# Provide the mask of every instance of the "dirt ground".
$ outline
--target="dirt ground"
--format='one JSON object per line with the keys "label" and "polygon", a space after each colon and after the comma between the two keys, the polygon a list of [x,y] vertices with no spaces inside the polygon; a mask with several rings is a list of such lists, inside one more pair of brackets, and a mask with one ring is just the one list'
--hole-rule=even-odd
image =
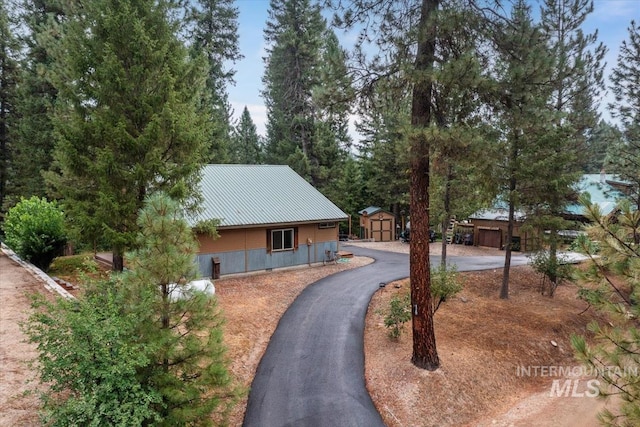
{"label": "dirt ground", "polygon": [[29,388],[27,382],[30,378],[30,371],[25,362],[36,356],[34,345],[24,342],[24,337],[19,328],[19,323],[27,319],[30,305],[28,294],[39,292],[50,294],[44,289],[43,282],[38,279],[0,252],[0,426],[32,426],[39,425],[39,419],[34,409],[38,407],[38,398],[33,395],[23,395]]}
{"label": "dirt ground", "polygon": [[[410,324],[397,342],[390,341],[384,328],[382,313],[394,293],[407,291],[409,283],[399,282],[399,288],[389,285],[374,296],[368,313],[365,337],[366,381],[372,397],[388,426],[436,426],[457,425],[480,426],[595,426],[595,415],[603,404],[591,398],[549,398],[550,383],[557,378],[516,375],[517,366],[576,366],[568,341],[571,333],[582,333],[591,317],[590,312],[579,316],[585,305],[575,298],[575,288],[568,286],[559,288],[554,300],[537,293],[538,279],[528,267],[512,268],[510,300],[501,302],[497,297],[502,270],[460,274],[466,286],[456,298],[443,304],[436,315],[436,332],[441,368],[433,373],[419,370],[410,363],[411,351]],[[335,265],[317,266],[216,280],[218,300],[226,318],[225,335],[231,369],[239,384],[248,389],[260,359],[282,314],[305,286],[329,274],[367,264],[371,259],[355,257]],[[17,324],[27,316],[29,304],[26,293],[43,290],[41,282],[4,256],[0,254],[0,425],[39,425],[35,410],[39,404],[34,396],[24,396],[29,370],[23,362],[36,355],[33,346],[24,342]],[[458,245],[448,245],[448,255],[499,254],[503,252]],[[358,243],[378,249],[408,252],[408,244],[394,243]],[[241,426],[247,398],[236,406],[229,425]],[[431,245],[432,254],[440,253],[440,242]]]}

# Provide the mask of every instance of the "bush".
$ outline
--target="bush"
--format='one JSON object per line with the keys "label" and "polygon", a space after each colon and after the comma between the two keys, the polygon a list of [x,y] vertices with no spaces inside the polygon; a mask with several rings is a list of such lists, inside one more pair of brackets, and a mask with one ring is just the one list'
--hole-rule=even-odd
{"label": "bush", "polygon": [[[453,267],[440,266],[436,269],[431,269],[431,291],[433,307],[433,313],[435,313],[441,304],[461,291],[462,287],[458,279],[457,270]],[[389,329],[389,337],[392,339],[398,339],[401,334],[404,324],[411,319],[411,297],[409,293],[402,295],[396,295],[391,299],[389,309],[385,317],[384,322],[385,326]]]}
{"label": "bush", "polygon": [[433,300],[433,314],[437,311],[441,304],[461,291],[462,287],[458,279],[458,274],[455,266],[448,267],[440,265],[437,269],[432,269],[431,274],[431,292]]}
{"label": "bush", "polygon": [[567,261],[566,256],[561,255],[557,255],[553,258],[548,250],[541,250],[530,256],[530,263],[534,270],[542,276],[542,281],[540,287],[542,295],[547,294],[552,298],[557,287],[562,281],[571,279],[573,274],[573,267]]}
{"label": "bush", "polygon": [[67,241],[64,224],[64,214],[55,202],[49,202],[44,198],[34,196],[29,199],[23,199],[7,212],[3,228],[5,235],[5,243],[10,247],[22,258],[32,263],[43,270],[47,270],[53,259],[60,254]]}
{"label": "bush", "polygon": [[391,299],[389,311],[385,317],[384,322],[385,326],[389,329],[389,337],[392,339],[398,339],[401,334],[404,324],[411,319],[410,302],[410,294],[400,295],[396,295]]}

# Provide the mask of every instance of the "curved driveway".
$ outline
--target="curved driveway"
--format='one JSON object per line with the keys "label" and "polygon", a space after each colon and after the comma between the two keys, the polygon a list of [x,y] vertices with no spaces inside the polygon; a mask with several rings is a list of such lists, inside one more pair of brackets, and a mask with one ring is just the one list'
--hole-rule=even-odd
{"label": "curved driveway", "polygon": [[[407,254],[378,251],[351,246],[349,248],[355,255],[373,257],[376,262],[360,268],[344,271],[324,278],[306,287],[282,317],[261,360],[252,384],[244,421],[244,427],[324,426],[331,427],[361,426],[372,427],[384,425],[365,387],[363,342],[365,317],[370,299],[381,283],[386,283],[407,277],[409,273],[409,258]],[[462,271],[503,268],[504,257],[448,257]],[[526,264],[527,258],[521,255],[512,257],[512,266]],[[434,255],[430,260],[434,266],[441,260]]]}

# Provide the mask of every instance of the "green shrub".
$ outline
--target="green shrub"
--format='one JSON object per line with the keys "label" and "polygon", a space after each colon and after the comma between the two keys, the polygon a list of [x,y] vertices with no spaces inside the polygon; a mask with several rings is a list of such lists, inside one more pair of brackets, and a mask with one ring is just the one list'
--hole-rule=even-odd
{"label": "green shrub", "polygon": [[441,304],[458,293],[462,290],[462,286],[458,279],[458,274],[455,266],[448,267],[440,265],[437,269],[431,269],[431,292],[433,300],[433,314],[437,311]]}
{"label": "green shrub", "polygon": [[7,212],[3,226],[5,237],[5,243],[10,247],[22,258],[32,263],[43,270],[47,270],[53,259],[60,254],[67,241],[64,224],[64,214],[55,202],[49,202],[44,198],[34,196],[29,199],[23,199]]}
{"label": "green shrub", "polygon": [[98,264],[91,254],[81,254],[78,255],[59,257],[53,260],[50,266],[49,271],[50,274],[59,275],[71,275],[79,273],[95,273],[99,269]]}
{"label": "green shrub", "polygon": [[534,270],[542,276],[542,281],[540,287],[542,295],[547,294],[552,298],[557,287],[562,281],[571,279],[573,274],[574,267],[569,264],[565,256],[556,253],[556,257],[551,257],[550,251],[542,250],[531,255],[530,259],[530,263]]}
{"label": "green shrub", "polygon": [[385,326],[389,329],[389,337],[392,339],[398,339],[401,334],[404,324],[411,319],[410,302],[410,297],[409,293],[404,295],[396,295],[391,299],[389,311],[385,317],[384,322]]}
{"label": "green shrub", "polygon": [[[431,269],[431,292],[433,304],[433,313],[435,313],[441,304],[458,293],[462,290],[462,286],[458,279],[457,271],[454,266],[449,268],[441,266],[436,269]],[[401,295],[396,295],[391,299],[388,311],[383,322],[389,330],[389,337],[392,339],[398,339],[401,334],[404,324],[411,319],[411,297],[409,293]]]}

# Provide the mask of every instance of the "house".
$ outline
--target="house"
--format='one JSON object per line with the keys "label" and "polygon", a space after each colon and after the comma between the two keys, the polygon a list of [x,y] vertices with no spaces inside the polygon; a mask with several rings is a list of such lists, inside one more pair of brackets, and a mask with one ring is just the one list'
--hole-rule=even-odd
{"label": "house", "polygon": [[[508,218],[508,209],[501,207],[481,210],[470,216],[470,220],[473,225],[474,245],[501,248],[505,247],[506,241]],[[592,203],[599,205],[602,212],[607,215],[613,211],[619,198],[624,196],[620,189],[626,185],[622,182],[615,179],[614,175],[601,173],[602,174],[584,174],[576,186],[576,194],[590,193]],[[518,210],[515,214],[516,220],[513,233],[513,249],[528,251],[535,250],[536,242],[532,233],[520,232],[525,219],[525,213]],[[563,215],[566,219],[579,222],[587,222],[584,212],[584,207],[576,201],[567,206]],[[576,232],[567,231],[563,232],[568,235],[575,235]]]}
{"label": "house", "polygon": [[360,220],[361,238],[366,239],[372,239],[381,242],[395,240],[397,236],[395,215],[376,206],[371,206],[358,212],[360,216]]}
{"label": "house", "polygon": [[208,165],[203,169],[200,187],[203,200],[200,212],[189,219],[190,225],[195,226],[202,220],[219,219],[218,236],[216,240],[207,234],[198,234],[199,250],[197,256],[200,273],[203,277],[217,277],[222,275],[260,271],[322,262],[327,250],[338,251],[338,222],[348,219],[346,214],[288,166],[272,165]]}
{"label": "house", "polygon": [[[473,245],[490,247],[503,249],[506,243],[508,220],[508,209],[501,208],[485,209],[477,212],[469,217],[470,221],[473,226]],[[523,212],[519,211],[515,213],[515,221],[513,233],[513,249],[527,251],[533,249],[533,241],[532,236],[526,233],[521,233],[520,229],[525,218]]]}

